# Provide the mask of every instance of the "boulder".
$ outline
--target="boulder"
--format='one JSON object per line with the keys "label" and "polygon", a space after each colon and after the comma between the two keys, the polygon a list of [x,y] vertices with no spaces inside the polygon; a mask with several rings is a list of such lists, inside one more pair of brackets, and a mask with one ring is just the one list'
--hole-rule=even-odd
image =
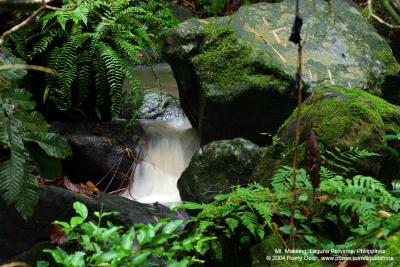
{"label": "boulder", "polygon": [[238,138],[233,140],[221,140],[210,143],[200,148],[192,158],[189,165],[182,174],[178,182],[178,187],[182,201],[190,201],[202,203],[207,203],[212,201],[215,195],[222,193],[227,193],[231,190],[233,186],[247,184],[250,182],[250,176],[262,153],[262,149],[251,142],[242,138]]}
{"label": "boulder", "polygon": [[[301,112],[300,157],[300,167],[304,158],[305,141],[312,128],[317,137],[321,153],[328,151],[336,153],[340,157],[338,150],[344,152],[354,148],[364,149],[381,155],[370,159],[364,159],[354,166],[359,174],[371,175],[390,185],[391,178],[399,176],[399,159],[389,153],[388,145],[384,139],[385,135],[400,133],[400,111],[398,107],[387,102],[360,89],[339,87],[335,86],[318,90],[303,103]],[[262,159],[252,175],[259,180],[267,182],[276,169],[282,164],[290,165],[294,140],[296,115],[295,111],[284,123],[277,134],[279,140],[267,149]],[[400,149],[399,144],[393,143],[391,148]]]}
{"label": "boulder", "polygon": [[85,204],[88,208],[90,212],[102,210],[106,211],[119,211],[120,215],[111,220],[116,224],[126,226],[136,223],[150,223],[155,222],[161,218],[167,217],[178,218],[182,219],[185,216],[171,213],[168,208],[160,205],[150,205],[132,201],[116,195],[101,193],[91,196],[83,195],[69,191],[61,187],[49,186],[40,190],[39,203],[32,217],[28,221],[24,221],[13,207],[6,207],[5,203],[0,198],[0,218],[7,218],[0,221],[0,264],[29,249],[40,241],[48,239],[48,234],[51,227],[51,223],[56,220],[67,221],[76,214],[72,206],[74,201],[79,201]]}
{"label": "boulder", "polygon": [[[277,3],[260,3],[241,7],[233,16],[220,18],[212,18],[205,20],[191,19],[182,23],[173,29],[162,38],[162,50],[168,63],[172,66],[178,85],[182,106],[194,126],[199,128],[203,145],[214,140],[242,137],[259,144],[267,144],[271,139],[259,133],[274,134],[278,128],[291,113],[294,108],[293,79],[297,65],[297,47],[288,41],[294,17],[295,0],[287,0]],[[301,4],[301,11],[304,21],[303,36],[306,40],[303,53],[305,94],[307,94],[322,86],[333,85],[340,85],[348,87],[359,87],[379,96],[386,96],[396,103],[400,103],[399,88],[396,84],[396,74],[400,68],[386,42],[364,18],[357,8],[346,0],[328,1],[311,0]]]}
{"label": "boulder", "polygon": [[80,182],[91,181],[96,184],[100,182],[99,187],[102,189],[114,190],[128,183],[127,177],[134,162],[134,155],[135,149],[142,134],[142,128],[138,125],[130,125],[126,120],[118,120],[113,122],[91,123],[80,123],[58,122],[53,123],[50,130],[62,135],[68,140],[73,152],[72,156],[63,161],[64,172],[69,178],[75,182]]}
{"label": "boulder", "polygon": [[147,91],[144,96],[143,103],[139,111],[139,118],[147,120],[169,120],[177,118],[183,116],[183,111],[177,98],[165,92],[161,91]]}

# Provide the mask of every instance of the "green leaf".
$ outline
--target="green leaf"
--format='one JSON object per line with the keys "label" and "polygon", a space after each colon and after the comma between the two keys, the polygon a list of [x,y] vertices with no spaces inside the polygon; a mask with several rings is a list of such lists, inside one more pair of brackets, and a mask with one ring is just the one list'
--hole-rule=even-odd
{"label": "green leaf", "polygon": [[84,258],[86,254],[85,252],[77,251],[72,256],[70,260],[70,264],[74,267],[81,267],[85,266],[85,262]]}
{"label": "green leaf", "polygon": [[135,256],[131,262],[130,262],[133,266],[142,264],[143,263],[147,260],[147,257],[152,253],[149,251],[141,251],[140,250],[139,255]]}
{"label": "green leaf", "polygon": [[183,203],[178,205],[173,207],[173,208],[171,207],[172,210],[183,209],[194,210],[203,209],[204,207],[204,205],[203,204],[199,204],[194,202],[185,202]]}
{"label": "green leaf", "polygon": [[46,267],[50,266],[49,262],[47,261],[37,261],[36,263],[36,267]]}
{"label": "green leaf", "polygon": [[314,244],[314,245],[319,244],[319,240],[315,237],[310,235],[305,235],[304,237],[309,243]]}
{"label": "green leaf", "polygon": [[[279,230],[284,233],[286,234],[290,234],[291,228],[289,225],[287,225],[280,227]],[[294,227],[294,232],[296,232],[296,227]]]}
{"label": "green leaf", "polygon": [[85,220],[85,218],[79,216],[75,216],[71,218],[70,223],[71,227],[74,228],[79,225],[83,223]]}
{"label": "green leaf", "polygon": [[62,174],[62,164],[61,160],[54,157],[48,156],[46,152],[42,149],[35,143],[31,142],[24,143],[26,148],[29,152],[33,160],[37,165],[39,168],[40,176],[46,179],[54,179],[58,178],[63,175]]}
{"label": "green leaf", "polygon": [[115,259],[115,260],[119,258],[121,255],[122,254],[118,251],[114,250],[110,251],[109,251],[101,253],[97,258],[96,256],[96,262],[97,264],[104,263],[108,263]]}
{"label": "green leaf", "polygon": [[58,247],[55,249],[44,249],[43,252],[51,254],[56,263],[62,264],[64,263],[64,259],[68,257],[68,254],[62,249]]}
{"label": "green leaf", "polygon": [[169,263],[168,262],[168,267],[184,267],[189,266],[190,262],[191,261],[187,258],[185,258],[179,261],[177,261],[175,260]]}
{"label": "green leaf", "polygon": [[121,246],[124,250],[128,250],[128,251],[132,250],[133,243],[135,236],[135,231],[133,227],[131,227],[127,233],[123,235],[122,239],[121,240]]}
{"label": "green leaf", "polygon": [[172,221],[171,221],[166,225],[163,227],[162,233],[168,234],[172,234],[178,227],[184,223],[184,221],[182,220],[174,220]]}
{"label": "green leaf", "polygon": [[23,136],[25,141],[31,141],[37,143],[48,155],[53,157],[62,159],[72,154],[71,148],[66,140],[62,137],[57,134],[53,133],[29,133]]}
{"label": "green leaf", "polygon": [[222,201],[228,199],[230,195],[228,194],[221,194],[217,195],[213,198],[218,201]]}
{"label": "green leaf", "polygon": [[79,202],[74,202],[73,205],[73,207],[77,214],[78,214],[84,219],[86,219],[88,215],[88,210],[87,208],[83,203]]}
{"label": "green leaf", "polygon": [[142,228],[138,230],[137,238],[139,245],[142,245],[147,243],[150,242],[155,235],[155,233],[152,225],[143,225],[143,227]]}

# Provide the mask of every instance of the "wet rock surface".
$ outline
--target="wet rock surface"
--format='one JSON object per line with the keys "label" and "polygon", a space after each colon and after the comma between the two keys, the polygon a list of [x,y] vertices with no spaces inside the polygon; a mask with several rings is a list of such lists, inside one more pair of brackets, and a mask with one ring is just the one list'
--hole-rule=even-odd
{"label": "wet rock surface", "polygon": [[262,149],[251,142],[242,138],[238,138],[233,140],[221,140],[210,143],[200,148],[194,155],[189,165],[183,173],[178,181],[178,188],[183,201],[190,201],[202,203],[207,203],[212,201],[214,196],[220,193],[227,193],[236,185],[244,185],[250,183],[250,175],[253,169],[256,165],[262,153]]}
{"label": "wet rock surface", "polygon": [[142,134],[142,128],[138,125],[129,125],[125,119],[113,122],[93,123],[79,123],[57,122],[52,124],[51,131],[55,132],[64,136],[68,141],[73,151],[73,155],[63,161],[64,172],[70,179],[76,182],[80,182],[91,181],[96,184],[104,177],[107,178],[98,186],[103,189],[108,188],[108,190],[116,189],[128,183],[126,176],[129,172],[134,160],[132,156]]}
{"label": "wet rock surface", "polygon": [[171,120],[183,116],[183,111],[177,98],[165,92],[159,91],[149,91],[145,93],[144,98],[143,104],[139,111],[139,118],[149,120]]}
{"label": "wet rock surface", "polygon": [[[278,3],[261,3],[242,7],[233,16],[221,18],[212,18],[205,20],[191,19],[177,26],[163,38],[163,52],[167,61],[171,65],[179,87],[182,106],[194,125],[199,128],[203,145],[213,140],[243,137],[259,144],[266,144],[271,141],[260,133],[274,134],[279,127],[294,109],[293,84],[293,76],[296,71],[297,47],[288,41],[294,14],[294,0],[288,0]],[[359,87],[373,94],[386,97],[396,104],[400,102],[396,77],[399,67],[388,44],[384,40],[349,1],[323,1],[309,0],[304,3],[301,10],[304,20],[304,32],[303,36],[306,40],[303,55],[305,92],[310,93],[321,86],[340,85],[348,87]]]}

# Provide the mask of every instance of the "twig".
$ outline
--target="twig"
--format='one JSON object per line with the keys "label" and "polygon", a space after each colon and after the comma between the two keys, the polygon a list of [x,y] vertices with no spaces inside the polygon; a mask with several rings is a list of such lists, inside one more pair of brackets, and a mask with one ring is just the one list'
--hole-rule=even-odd
{"label": "twig", "polygon": [[[375,14],[374,15],[372,0],[368,0],[368,4],[367,2],[368,8],[368,18],[372,18],[376,19],[379,23],[383,24],[388,27],[394,29],[399,29],[400,27],[400,25],[397,25],[391,24],[387,22]],[[385,8],[388,10],[393,17],[393,18],[397,20],[397,21],[400,20],[399,16],[397,15],[395,10],[393,10],[390,8],[390,4],[386,1],[384,1]]]}
{"label": "twig", "polygon": [[44,72],[47,73],[58,76],[62,76],[53,69],[41,66],[36,65],[22,64],[8,64],[6,65],[1,65],[0,67],[0,71],[12,70],[17,69],[26,69]]}
{"label": "twig", "polygon": [[46,9],[47,5],[53,0],[43,0],[42,3],[42,5],[30,15],[30,16],[20,23],[16,25],[10,29],[6,31],[1,35],[0,40],[0,46],[1,46],[6,38],[11,34],[16,31],[25,26],[34,18],[43,10]]}
{"label": "twig", "polygon": [[372,13],[371,16],[376,19],[376,20],[382,24],[383,24],[388,27],[394,29],[400,29],[400,25],[394,25],[387,22],[383,20],[383,19],[376,15]]}
{"label": "twig", "polygon": [[60,8],[49,5],[49,3],[53,1],[54,0],[42,0],[42,5],[30,15],[30,16],[20,23],[14,26],[10,29],[6,31],[1,35],[0,40],[0,46],[4,43],[5,39],[11,34],[15,32],[21,28],[25,26],[42,11],[46,9],[56,11],[62,10],[63,11],[71,11],[73,10],[83,2],[83,0],[79,2],[75,5],[68,8]]}

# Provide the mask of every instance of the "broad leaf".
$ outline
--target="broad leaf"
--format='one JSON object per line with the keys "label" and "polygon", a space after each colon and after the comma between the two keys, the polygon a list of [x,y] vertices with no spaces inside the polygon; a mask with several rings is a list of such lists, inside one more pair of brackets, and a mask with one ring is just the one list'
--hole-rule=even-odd
{"label": "broad leaf", "polygon": [[66,140],[62,137],[54,133],[32,133],[27,134],[23,137],[25,141],[31,141],[37,143],[48,155],[53,157],[62,159],[72,154],[71,148]]}

